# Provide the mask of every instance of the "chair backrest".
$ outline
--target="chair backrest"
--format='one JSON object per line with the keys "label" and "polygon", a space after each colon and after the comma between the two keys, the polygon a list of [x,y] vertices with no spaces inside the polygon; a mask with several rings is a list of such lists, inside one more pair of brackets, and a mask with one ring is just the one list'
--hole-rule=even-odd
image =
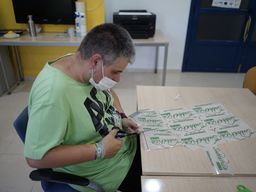
{"label": "chair backrest", "polygon": [[27,127],[28,119],[28,107],[25,107],[25,108],[19,115],[14,122],[13,125],[16,131],[23,143],[25,142],[26,131]]}
{"label": "chair backrest", "polygon": [[254,67],[253,67],[247,71],[247,73],[245,75],[243,85],[244,88],[248,88],[250,90],[256,95],[256,66]]}

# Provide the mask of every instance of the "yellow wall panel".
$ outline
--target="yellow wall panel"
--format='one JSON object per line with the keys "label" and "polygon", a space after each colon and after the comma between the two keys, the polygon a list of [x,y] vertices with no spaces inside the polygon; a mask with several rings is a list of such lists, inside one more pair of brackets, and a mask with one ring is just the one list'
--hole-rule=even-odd
{"label": "yellow wall panel", "polygon": [[[37,75],[47,61],[57,58],[64,54],[76,51],[77,47],[19,47],[19,49],[25,77],[33,77]],[[104,23],[104,0],[81,0],[85,2],[86,12],[87,31],[99,24]],[[0,29],[26,29],[28,25],[24,24],[18,24],[15,22],[15,18],[13,10],[12,1],[10,0],[0,0]],[[64,32],[70,27],[74,27],[74,25],[48,25],[44,24],[46,25],[41,25],[43,32]]]}
{"label": "yellow wall panel", "polygon": [[104,18],[104,0],[84,0],[86,7],[87,25],[87,30],[93,29],[92,28],[97,25],[104,23],[105,19]]}
{"label": "yellow wall panel", "polygon": [[78,47],[32,47],[28,46],[30,47],[19,47],[20,54],[21,56],[21,60],[24,71],[25,78],[26,77],[33,77],[37,75],[38,73],[43,67],[47,61],[56,59],[59,57],[68,53],[72,53],[76,51]]}

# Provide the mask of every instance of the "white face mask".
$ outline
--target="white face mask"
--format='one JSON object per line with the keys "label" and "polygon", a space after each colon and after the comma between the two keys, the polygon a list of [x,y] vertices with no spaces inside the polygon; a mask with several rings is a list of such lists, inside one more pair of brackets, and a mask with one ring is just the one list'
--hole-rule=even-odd
{"label": "white face mask", "polygon": [[114,87],[117,83],[117,82],[109,78],[104,75],[103,64],[102,62],[102,72],[103,78],[98,82],[100,83],[96,83],[93,78],[93,70],[92,73],[91,77],[89,81],[97,90],[108,90]]}

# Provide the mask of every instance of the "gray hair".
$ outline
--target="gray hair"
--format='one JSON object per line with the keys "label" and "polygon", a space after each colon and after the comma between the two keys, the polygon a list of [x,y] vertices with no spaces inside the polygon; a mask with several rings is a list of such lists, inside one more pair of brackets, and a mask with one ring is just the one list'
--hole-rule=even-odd
{"label": "gray hair", "polygon": [[127,31],[123,28],[117,25],[109,23],[105,23],[97,26],[87,33],[80,45],[78,49],[81,55],[82,59],[88,59],[94,54],[99,54],[103,57],[104,65],[110,65],[114,63],[119,57],[123,57],[128,58],[129,62],[133,63],[135,55],[135,49],[131,37]]}

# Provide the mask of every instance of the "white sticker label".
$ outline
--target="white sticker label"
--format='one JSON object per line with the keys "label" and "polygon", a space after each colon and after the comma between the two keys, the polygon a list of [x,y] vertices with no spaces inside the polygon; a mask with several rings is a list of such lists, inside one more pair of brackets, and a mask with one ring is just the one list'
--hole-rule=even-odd
{"label": "white sticker label", "polygon": [[216,7],[229,8],[239,8],[241,3],[241,0],[213,0],[212,2],[212,6]]}

